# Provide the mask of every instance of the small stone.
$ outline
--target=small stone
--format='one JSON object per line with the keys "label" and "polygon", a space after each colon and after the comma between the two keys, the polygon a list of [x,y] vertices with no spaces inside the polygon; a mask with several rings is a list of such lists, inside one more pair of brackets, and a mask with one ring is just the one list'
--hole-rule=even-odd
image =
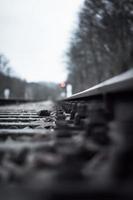
{"label": "small stone", "polygon": [[40,110],[38,113],[39,116],[43,117],[50,116],[50,111],[46,110]]}

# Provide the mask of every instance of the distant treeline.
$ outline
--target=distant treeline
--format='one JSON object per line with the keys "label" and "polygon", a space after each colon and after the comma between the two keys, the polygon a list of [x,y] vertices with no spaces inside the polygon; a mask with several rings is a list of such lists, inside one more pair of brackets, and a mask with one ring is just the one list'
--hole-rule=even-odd
{"label": "distant treeline", "polygon": [[60,96],[60,92],[61,92],[59,87],[57,84],[44,82],[38,83],[29,83],[17,77],[14,77],[12,68],[9,66],[9,62],[5,56],[6,55],[0,54],[0,98],[4,98],[4,93],[5,89],[11,90],[10,91],[9,99],[10,98],[21,99],[40,100],[47,100],[49,99],[54,100],[59,98]]}
{"label": "distant treeline", "polygon": [[43,82],[41,83],[37,83],[31,82],[33,83],[28,83],[26,84],[25,97],[26,99],[43,100],[56,100],[60,98],[61,89],[59,88],[58,84],[52,83]]}
{"label": "distant treeline", "polygon": [[0,98],[4,98],[4,91],[5,89],[9,89],[10,91],[10,96],[8,97],[12,98],[16,98],[23,99],[25,98],[25,92],[27,83],[25,81],[18,79],[20,78],[11,77],[7,75],[3,74],[0,71]]}
{"label": "distant treeline", "polygon": [[71,43],[67,53],[68,58],[67,62],[69,71],[68,82],[72,83],[74,93],[82,90],[92,86],[102,81],[120,73],[125,71],[133,66],[133,0],[85,0],[83,7],[79,15],[79,24],[72,37]]}

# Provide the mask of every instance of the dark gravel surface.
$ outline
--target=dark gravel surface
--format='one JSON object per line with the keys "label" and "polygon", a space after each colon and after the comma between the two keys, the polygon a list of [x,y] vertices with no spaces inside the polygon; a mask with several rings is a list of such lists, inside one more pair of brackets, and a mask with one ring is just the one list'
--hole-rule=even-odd
{"label": "dark gravel surface", "polygon": [[[56,108],[52,102],[43,102],[41,103],[0,107],[0,120],[0,199],[5,200],[11,199],[12,200],[16,199],[25,200],[37,200],[74,199],[78,200],[97,199],[126,199],[133,197],[132,192],[132,162],[129,163],[129,159],[126,159],[126,156],[131,156],[132,151],[131,148],[123,148],[122,138],[116,136],[115,131],[118,135],[125,130],[130,134],[132,129],[129,129],[129,126],[116,122],[109,123],[107,128],[103,114],[99,117],[99,110],[97,115],[99,120],[98,121],[95,113],[88,121],[85,117],[85,108],[79,105],[78,112],[75,113],[74,109],[69,112],[57,105]],[[95,118],[96,123],[94,127],[93,119]],[[9,117],[5,117],[5,115],[9,115]],[[126,164],[124,166],[124,160]]]}

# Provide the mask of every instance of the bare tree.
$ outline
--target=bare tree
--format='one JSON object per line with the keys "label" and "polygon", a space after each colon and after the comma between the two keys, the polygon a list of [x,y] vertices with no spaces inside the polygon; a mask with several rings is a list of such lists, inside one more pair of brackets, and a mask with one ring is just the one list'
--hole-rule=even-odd
{"label": "bare tree", "polygon": [[71,82],[73,86],[73,93],[89,87],[106,79],[122,72],[132,67],[133,59],[133,1],[131,0],[86,0],[82,9],[79,15],[79,23],[78,28],[73,35],[71,42],[70,47],[67,54],[68,56],[69,82]]}

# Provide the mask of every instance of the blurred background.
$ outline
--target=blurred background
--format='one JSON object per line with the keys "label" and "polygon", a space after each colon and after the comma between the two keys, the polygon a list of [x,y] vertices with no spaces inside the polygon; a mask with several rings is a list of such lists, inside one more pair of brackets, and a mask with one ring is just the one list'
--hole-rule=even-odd
{"label": "blurred background", "polygon": [[36,100],[52,100],[59,99],[77,92],[81,91],[123,72],[133,67],[133,0],[53,0],[0,0],[0,98],[14,98]]}

